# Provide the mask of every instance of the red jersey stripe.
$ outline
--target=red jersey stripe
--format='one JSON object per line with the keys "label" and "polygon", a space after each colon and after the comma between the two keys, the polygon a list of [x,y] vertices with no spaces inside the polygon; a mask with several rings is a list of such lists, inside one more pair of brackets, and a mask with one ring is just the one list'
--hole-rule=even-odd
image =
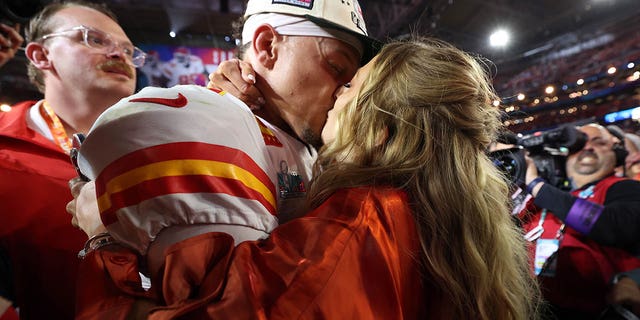
{"label": "red jersey stripe", "polygon": [[134,151],[114,161],[104,168],[96,180],[96,193],[100,195],[106,192],[106,183],[114,178],[137,168],[150,164],[150,158],[155,162],[174,160],[195,159],[216,161],[233,165],[241,168],[249,172],[258,180],[275,194],[275,187],[266,172],[245,153],[240,150],[226,146],[197,142],[174,142],[150,147]]}
{"label": "red jersey stripe", "polygon": [[213,192],[227,194],[245,199],[255,200],[262,204],[268,212],[275,216],[275,207],[258,192],[245,186],[238,180],[202,175],[188,176],[170,176],[144,181],[121,191],[109,194],[109,201],[112,205],[106,210],[101,210],[101,217],[104,224],[108,225],[117,221],[116,212],[121,209],[155,197],[169,194],[186,193]]}
{"label": "red jersey stripe", "polygon": [[[174,160],[157,162],[136,168],[113,178],[107,181],[99,179],[99,183],[104,192],[98,192],[98,205],[101,211],[108,210],[111,205],[110,200],[111,194],[117,193],[134,186],[145,181],[166,177],[179,176],[210,176],[236,180],[242,184],[245,188],[251,189],[257,192],[273,206],[275,207],[276,198],[274,194],[274,190],[265,185],[249,172],[233,164],[216,161],[186,159],[188,160]],[[209,189],[210,192],[216,192],[216,189]]]}

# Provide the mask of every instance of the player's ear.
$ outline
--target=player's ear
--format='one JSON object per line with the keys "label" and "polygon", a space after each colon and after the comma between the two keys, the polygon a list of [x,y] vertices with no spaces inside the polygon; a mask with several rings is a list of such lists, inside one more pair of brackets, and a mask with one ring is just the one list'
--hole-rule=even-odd
{"label": "player's ear", "polygon": [[277,59],[277,55],[278,43],[282,41],[282,36],[279,35],[272,26],[264,24],[258,27],[255,32],[252,44],[252,48],[258,61],[266,68],[271,69]]}

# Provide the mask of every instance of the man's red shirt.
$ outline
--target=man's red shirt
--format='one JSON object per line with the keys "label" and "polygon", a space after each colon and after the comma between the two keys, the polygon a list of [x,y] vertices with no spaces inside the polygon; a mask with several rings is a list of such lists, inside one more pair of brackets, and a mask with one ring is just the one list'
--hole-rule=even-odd
{"label": "man's red shirt", "polygon": [[71,217],[66,211],[66,204],[72,199],[67,182],[77,175],[67,155],[60,147],[27,126],[27,114],[34,101],[27,101],[15,105],[9,112],[0,112],[0,246],[6,251],[10,261],[15,298],[19,308],[21,319],[73,319],[75,310],[75,286],[78,263],[77,253],[82,247],[87,235],[70,225]]}

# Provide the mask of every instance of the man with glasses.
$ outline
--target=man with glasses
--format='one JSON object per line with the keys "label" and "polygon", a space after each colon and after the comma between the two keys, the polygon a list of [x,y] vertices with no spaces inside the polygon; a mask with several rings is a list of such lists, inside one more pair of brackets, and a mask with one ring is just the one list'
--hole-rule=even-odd
{"label": "man with glasses", "polygon": [[13,275],[0,274],[0,285],[6,282],[13,284],[7,290],[10,300],[15,301],[22,319],[73,319],[78,258],[77,254],[86,240],[84,233],[72,227],[64,206],[72,199],[67,182],[77,175],[69,160],[70,138],[76,132],[86,133],[100,114],[107,108],[122,98],[133,94],[136,82],[135,68],[144,65],[145,55],[140,49],[135,48],[110,11],[96,4],[74,1],[48,5],[32,19],[26,31],[27,43],[25,53],[29,60],[28,71],[30,79],[45,96],[41,101],[27,101],[14,105],[10,111],[0,112],[0,254],[4,253]]}
{"label": "man with glasses", "polygon": [[105,53],[110,53],[117,49],[125,56],[127,63],[135,67],[141,67],[145,61],[145,54],[141,49],[134,47],[131,43],[127,41],[121,44],[109,34],[94,28],[82,25],[65,30],[44,35],[45,36],[40,37],[41,42],[54,37],[65,36],[78,40],[78,36],[80,36],[81,41],[85,46],[96,49]]}

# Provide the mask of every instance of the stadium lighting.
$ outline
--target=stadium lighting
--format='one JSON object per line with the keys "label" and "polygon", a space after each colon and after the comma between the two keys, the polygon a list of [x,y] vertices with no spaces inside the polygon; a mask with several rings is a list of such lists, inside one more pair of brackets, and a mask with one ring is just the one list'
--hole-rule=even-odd
{"label": "stadium lighting", "polygon": [[550,85],[545,88],[545,93],[550,94],[552,94],[555,90],[556,89],[552,86]]}
{"label": "stadium lighting", "polygon": [[490,45],[493,47],[506,47],[510,40],[510,33],[504,29],[498,29],[491,34],[489,38]]}

